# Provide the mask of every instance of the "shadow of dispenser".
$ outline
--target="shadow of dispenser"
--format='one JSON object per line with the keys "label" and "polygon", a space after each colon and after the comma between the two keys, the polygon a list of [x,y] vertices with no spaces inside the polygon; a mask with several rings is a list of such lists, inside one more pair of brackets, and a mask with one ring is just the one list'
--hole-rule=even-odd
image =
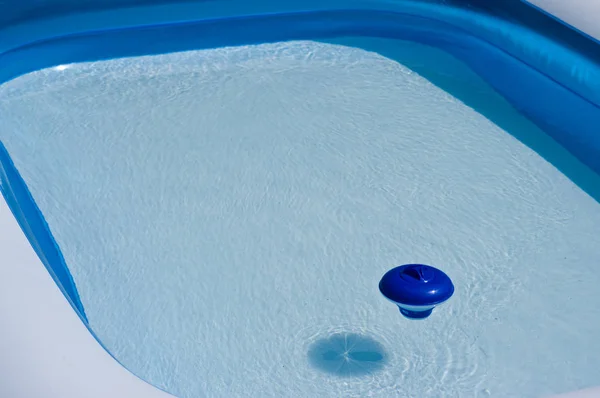
{"label": "shadow of dispenser", "polygon": [[396,304],[399,308],[402,315],[410,319],[424,319],[430,316],[434,308],[446,301],[454,294],[454,286],[451,280],[445,273],[438,269],[431,266],[420,264],[408,264],[393,268],[386,273],[382,278],[379,284],[379,290],[386,298]]}

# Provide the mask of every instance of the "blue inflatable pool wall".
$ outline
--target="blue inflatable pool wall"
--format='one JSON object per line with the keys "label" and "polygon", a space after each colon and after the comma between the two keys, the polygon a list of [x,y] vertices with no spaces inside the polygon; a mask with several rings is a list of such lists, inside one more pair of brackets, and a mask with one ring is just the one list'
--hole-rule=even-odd
{"label": "blue inflatable pool wall", "polygon": [[[408,0],[290,0],[286,2],[258,0],[213,0],[164,4],[167,0],[41,1],[10,0],[0,7],[0,84],[28,72],[61,64],[216,47],[302,39],[328,40],[343,37],[377,37],[408,40],[440,48],[464,62],[521,112],[594,172],[600,174],[600,43],[582,35],[519,0],[424,1]],[[85,322],[85,315],[75,287],[50,231],[4,147],[0,145],[1,187],[4,196],[36,251],[56,281]],[[562,171],[577,183],[579,176]]]}

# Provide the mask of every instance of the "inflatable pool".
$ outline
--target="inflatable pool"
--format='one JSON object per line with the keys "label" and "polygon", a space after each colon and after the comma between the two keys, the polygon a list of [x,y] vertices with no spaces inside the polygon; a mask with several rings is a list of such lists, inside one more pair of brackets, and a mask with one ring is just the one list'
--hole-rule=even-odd
{"label": "inflatable pool", "polygon": [[[32,72],[49,68],[65,68],[71,64],[217,48],[289,41],[324,40],[345,37],[380,38],[415,42],[440,49],[464,63],[523,115],[550,136],[593,173],[600,174],[600,35],[589,15],[600,17],[600,3],[572,2],[568,8],[551,1],[507,1],[500,5],[487,5],[485,1],[385,1],[365,0],[289,1],[284,4],[263,0],[248,2],[229,0],[168,4],[157,2],[91,2],[77,5],[60,2],[47,2],[44,7],[4,3],[0,31],[0,84],[5,83]],[[0,312],[7,335],[0,343],[4,354],[2,361],[6,381],[0,388],[3,396],[12,397],[46,396],[50,397],[109,396],[138,397],[169,396],[165,392],[142,381],[123,368],[104,348],[92,329],[69,268],[34,197],[11,156],[11,147],[0,142],[0,186],[4,199],[0,205],[0,260],[8,284],[2,291]],[[545,159],[586,192],[595,197],[595,189],[581,173],[547,154]],[[573,397],[593,396],[598,390],[575,392]],[[534,150],[536,144],[524,141]]]}

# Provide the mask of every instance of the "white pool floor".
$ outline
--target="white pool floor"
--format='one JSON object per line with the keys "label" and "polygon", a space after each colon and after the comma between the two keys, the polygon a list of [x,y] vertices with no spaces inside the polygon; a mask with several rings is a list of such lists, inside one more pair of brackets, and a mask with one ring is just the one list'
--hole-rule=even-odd
{"label": "white pool floor", "polygon": [[[480,114],[404,66],[375,53],[345,46],[313,42],[294,42],[201,51],[73,65],[29,74],[0,86],[0,136],[46,218],[70,268],[92,329],[115,357],[138,376],[180,397],[532,397],[600,384],[600,260],[600,204],[532,150]],[[407,321],[377,290],[378,279],[390,268],[410,261],[436,265],[453,278],[456,290],[454,297],[425,321]],[[456,83],[477,91],[502,117],[558,151],[562,150],[479,80]],[[413,59],[438,69],[447,81],[470,75],[457,61],[426,47],[396,41],[396,51],[410,51]],[[589,176],[589,171],[564,151],[563,157]]]}

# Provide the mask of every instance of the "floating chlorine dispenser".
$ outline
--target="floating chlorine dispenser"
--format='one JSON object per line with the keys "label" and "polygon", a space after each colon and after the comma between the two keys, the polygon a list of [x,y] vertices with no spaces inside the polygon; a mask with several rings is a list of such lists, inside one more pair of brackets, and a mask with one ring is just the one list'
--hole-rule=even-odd
{"label": "floating chlorine dispenser", "polygon": [[402,315],[410,319],[423,319],[429,317],[436,306],[448,300],[454,292],[454,287],[452,282],[448,276],[442,271],[431,266],[419,264],[407,264],[391,269],[384,275],[379,284],[379,289],[384,296],[398,306]]}

